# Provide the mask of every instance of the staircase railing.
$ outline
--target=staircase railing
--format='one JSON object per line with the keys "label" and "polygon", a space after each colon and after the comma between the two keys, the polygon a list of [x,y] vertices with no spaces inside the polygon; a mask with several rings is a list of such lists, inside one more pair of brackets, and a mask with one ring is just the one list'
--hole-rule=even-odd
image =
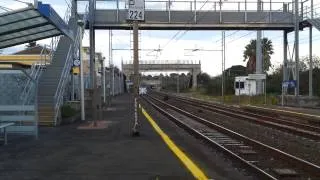
{"label": "staircase railing", "polygon": [[313,10],[312,8],[310,2],[311,4],[311,2],[307,0],[308,1],[304,1],[300,3],[300,18],[303,20],[309,19],[318,18],[320,17],[319,4],[314,4],[313,6]]}
{"label": "staircase railing", "polygon": [[71,63],[73,58],[72,50],[72,46],[70,46],[68,52],[66,60],[64,65],[63,70],[60,77],[59,83],[57,89],[53,98],[54,100],[54,109],[55,115],[54,117],[55,125],[57,124],[57,120],[59,113],[61,104],[63,103],[63,94],[65,89],[64,87],[67,81],[68,77],[69,73],[70,75],[70,71],[69,67],[71,67]]}
{"label": "staircase railing", "polygon": [[[54,96],[54,107],[55,117],[54,115],[55,126],[57,123],[57,119],[60,112],[60,106],[62,105],[63,101],[63,96],[65,91],[65,87],[69,79],[70,73],[70,69],[72,65],[73,61],[73,59],[75,56],[76,48],[79,47],[75,45],[78,44],[78,43],[80,39],[80,32],[78,27],[77,30],[77,36],[74,42],[75,46],[70,46],[68,52],[66,60],[60,77],[58,86]],[[74,49],[71,48],[73,47]]]}
{"label": "staircase railing", "polygon": [[[60,77],[58,87],[57,85],[57,89],[53,98],[54,102],[54,114],[55,112],[54,119],[55,123],[54,121],[55,127],[57,124],[57,120],[60,113],[60,108],[63,102],[63,96],[65,92],[65,87],[69,79],[70,73],[70,69],[73,63],[74,56],[75,58],[79,47],[79,42],[83,40],[79,38],[83,36],[84,31],[80,31],[80,29],[78,29],[82,27],[77,27],[76,31],[77,31],[76,37],[73,43],[75,45],[74,46],[70,46],[68,52],[66,60]],[[88,17],[88,6],[86,6],[85,11],[85,13],[83,17],[83,21],[85,24],[86,26],[86,21]],[[82,35],[80,35],[80,32],[82,32]]]}
{"label": "staircase railing", "polygon": [[[40,56],[39,61],[34,62],[31,66],[30,71],[30,77],[31,77],[36,80],[37,83],[43,72],[46,68],[47,64],[49,64],[52,62],[53,56],[59,41],[60,37],[61,36],[57,36],[52,38],[50,45],[44,45],[40,53],[39,58]],[[30,94],[34,92],[35,85],[36,86],[33,81],[30,79],[28,79],[20,95],[20,98],[23,106],[24,105],[29,104],[32,99],[33,96]]]}
{"label": "staircase railing", "polygon": [[[34,62],[31,66],[30,73],[30,77],[31,77],[37,81],[41,75],[48,61],[50,61],[50,53],[47,52],[49,49],[47,45],[43,46],[43,47],[39,56],[39,61]],[[23,106],[29,103],[33,96],[31,94],[33,91],[35,87],[34,81],[33,83],[31,79],[28,79],[20,95],[20,98]]]}

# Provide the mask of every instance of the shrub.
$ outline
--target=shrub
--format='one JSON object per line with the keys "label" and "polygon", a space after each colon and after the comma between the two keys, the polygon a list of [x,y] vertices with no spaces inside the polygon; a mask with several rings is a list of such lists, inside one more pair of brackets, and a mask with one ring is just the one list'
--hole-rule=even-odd
{"label": "shrub", "polygon": [[61,108],[61,114],[62,118],[67,118],[72,116],[76,114],[76,110],[74,109],[69,105],[63,105]]}
{"label": "shrub", "polygon": [[278,100],[277,97],[273,96],[271,98],[271,104],[273,105],[277,105],[278,104]]}

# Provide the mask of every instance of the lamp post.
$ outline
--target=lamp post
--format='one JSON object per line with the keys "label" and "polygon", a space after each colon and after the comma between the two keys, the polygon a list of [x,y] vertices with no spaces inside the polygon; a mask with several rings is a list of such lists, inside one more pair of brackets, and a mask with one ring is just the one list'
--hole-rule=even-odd
{"label": "lamp post", "polygon": [[84,23],[81,19],[80,21],[79,19],[78,24],[80,27],[80,34],[79,47],[79,51],[80,67],[80,88],[81,100],[81,120],[85,121],[85,111],[84,94],[84,81],[83,66],[84,66],[82,54],[82,43],[83,29]]}
{"label": "lamp post", "polygon": [[104,63],[106,58],[104,57],[102,58],[101,67],[101,72],[102,78],[101,82],[102,81],[101,85],[103,86],[103,101],[105,105],[106,102],[106,85],[105,72],[105,68]]}

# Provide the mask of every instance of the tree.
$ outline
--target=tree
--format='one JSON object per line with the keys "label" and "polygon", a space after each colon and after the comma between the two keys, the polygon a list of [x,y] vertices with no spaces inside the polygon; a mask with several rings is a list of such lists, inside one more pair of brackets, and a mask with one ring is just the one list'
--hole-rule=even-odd
{"label": "tree", "polygon": [[[309,70],[310,66],[310,63],[309,56],[306,56],[302,57],[299,61],[299,67],[300,71],[304,71]],[[313,68],[319,68],[320,66],[320,58],[318,56],[314,56],[312,57],[313,61]]]}
{"label": "tree", "polygon": [[[245,49],[243,54],[244,60],[244,62],[247,61],[247,70],[250,74],[251,73],[255,72],[256,68],[256,40],[252,39],[254,40],[249,41],[251,42],[245,46]],[[267,38],[263,38],[261,42],[262,44],[263,64],[263,68],[264,72],[268,71],[272,65],[271,62],[271,55],[274,53],[273,48],[272,41]]]}
{"label": "tree", "polygon": [[208,84],[210,80],[210,76],[206,73],[201,73],[197,75],[197,79],[198,83],[204,86],[208,85]]}
{"label": "tree", "polygon": [[31,41],[33,42],[29,42],[26,46],[27,48],[36,47],[37,45],[36,41]]}
{"label": "tree", "polygon": [[234,78],[236,76],[242,76],[246,75],[246,67],[245,67],[241,65],[235,65],[225,70],[225,76]]}

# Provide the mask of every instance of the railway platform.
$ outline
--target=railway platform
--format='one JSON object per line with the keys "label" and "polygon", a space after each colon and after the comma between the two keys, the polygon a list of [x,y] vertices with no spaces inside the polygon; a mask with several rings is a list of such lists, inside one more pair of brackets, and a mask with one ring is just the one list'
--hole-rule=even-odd
{"label": "railway platform", "polygon": [[79,180],[86,179],[92,180],[99,179],[129,179],[150,180],[207,179],[233,180],[254,179],[243,171],[236,169],[231,161],[223,155],[215,150],[208,148],[205,143],[200,142],[160,114],[155,111],[145,103],[142,102],[142,113],[139,117],[140,123],[139,129],[140,137],[132,137],[131,132],[131,123],[133,115],[133,101],[132,96],[126,94],[115,97],[112,101],[111,106],[112,107],[102,110],[102,119],[97,123],[98,127],[90,127],[87,122],[78,122],[74,124],[52,128],[48,127],[41,127],[39,132],[40,136],[39,140],[34,140],[17,138],[9,139],[7,146],[0,146],[0,180],[43,179],[51,180],[62,179],[75,179]]}
{"label": "railway platform", "polygon": [[131,131],[130,122],[133,116],[132,104],[127,102],[132,102],[131,96],[127,95],[121,95],[112,100],[112,107],[104,110],[102,120],[98,122],[99,128],[86,128],[86,123],[80,122],[76,124],[62,126],[54,128],[45,127],[40,129],[40,139],[36,141],[25,139],[11,139],[7,146],[0,146],[0,180],[25,179],[50,179],[54,180],[61,179],[121,179],[195,179],[193,175],[184,165],[181,161],[168,147],[144,117],[141,117],[140,133],[140,137],[131,137]]}

